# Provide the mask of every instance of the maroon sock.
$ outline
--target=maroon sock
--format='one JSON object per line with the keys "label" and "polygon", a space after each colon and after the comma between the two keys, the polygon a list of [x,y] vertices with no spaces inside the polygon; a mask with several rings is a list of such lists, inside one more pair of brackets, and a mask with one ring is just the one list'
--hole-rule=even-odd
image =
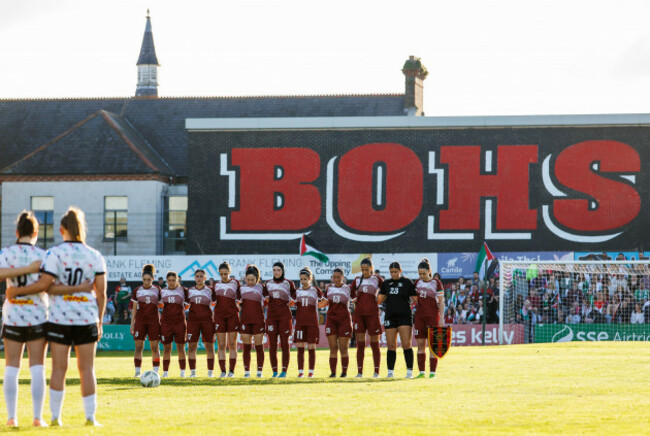
{"label": "maroon sock", "polygon": [[329,362],[331,373],[331,374],[335,374],[336,372],[337,361],[337,357],[331,357],[329,358]]}
{"label": "maroon sock", "polygon": [[196,368],[196,359],[194,359],[188,358],[189,366],[190,370],[195,370]]}
{"label": "maroon sock", "polygon": [[263,345],[255,345],[256,354],[257,360],[257,365],[258,371],[262,371],[263,370],[264,362],[264,350]]}
{"label": "maroon sock", "polygon": [[341,357],[342,365],[342,371],[343,373],[347,373],[348,368],[349,364],[349,356],[343,356]]}
{"label": "maroon sock", "polygon": [[229,372],[235,373],[234,372],[236,364],[236,358],[229,358]]}
{"label": "maroon sock", "polygon": [[285,336],[281,338],[282,360],[282,371],[286,373],[290,362],[290,356],[289,337]]}
{"label": "maroon sock", "polygon": [[308,350],[309,354],[309,368],[310,372],[313,372],[315,368],[316,356],[316,350],[314,349],[310,349]]}
{"label": "maroon sock", "polygon": [[432,356],[430,356],[430,372],[436,372],[438,361],[438,360],[436,357]]}
{"label": "maroon sock", "polygon": [[424,372],[426,368],[426,353],[418,353],[417,355],[418,367],[420,372]]}
{"label": "maroon sock", "polygon": [[179,358],[179,366],[181,370],[185,370],[186,368],[186,359],[184,358]]}
{"label": "maroon sock", "polygon": [[363,373],[363,368],[365,349],[365,341],[357,341],[357,361],[358,371],[359,373]]}
{"label": "maroon sock", "polygon": [[208,358],[207,361],[207,366],[208,370],[214,370],[214,364],[215,359],[213,358]]}
{"label": "maroon sock", "polygon": [[273,336],[269,336],[269,351],[270,361],[272,369],[273,372],[277,372],[278,363],[277,358],[277,337],[278,336],[274,335]]}
{"label": "maroon sock", "polygon": [[152,358],[153,367],[160,367],[160,359],[158,358],[159,359],[154,359]]}
{"label": "maroon sock", "polygon": [[163,359],[163,371],[167,372],[169,369],[170,363],[170,359]]}
{"label": "maroon sock", "polygon": [[298,371],[302,371],[304,367],[304,354],[305,348],[303,347],[297,347],[297,357]]}
{"label": "maroon sock", "polygon": [[136,368],[140,368],[141,367],[142,359],[134,358],[134,365]]}
{"label": "maroon sock", "polygon": [[226,372],[226,360],[224,359],[219,359],[219,364],[221,371],[222,372]]}
{"label": "maroon sock", "polygon": [[243,349],[243,362],[245,371],[250,371],[251,353],[251,349],[252,345],[250,344],[244,344]]}
{"label": "maroon sock", "polygon": [[381,353],[379,345],[379,342],[371,342],[370,346],[371,346],[373,356],[374,368],[374,373],[379,373],[381,361]]}

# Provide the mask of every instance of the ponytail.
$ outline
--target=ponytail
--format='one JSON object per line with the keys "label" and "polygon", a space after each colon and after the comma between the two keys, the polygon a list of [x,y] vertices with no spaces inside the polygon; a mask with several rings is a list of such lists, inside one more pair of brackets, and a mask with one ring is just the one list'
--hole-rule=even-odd
{"label": "ponytail", "polygon": [[258,267],[254,265],[248,265],[247,269],[246,270],[245,275],[253,275],[256,279],[256,283],[260,283],[260,271]]}
{"label": "ponytail", "polygon": [[418,269],[424,269],[431,273],[431,268],[429,260],[426,258],[422,258],[418,266]]}
{"label": "ponytail", "polygon": [[27,236],[31,237],[35,233],[37,232],[39,227],[38,222],[35,217],[31,211],[23,211],[19,216],[17,223],[17,227],[18,238]]}
{"label": "ponytail", "polygon": [[66,230],[67,230],[73,240],[79,242],[85,242],[86,238],[86,224],[84,212],[77,207],[71,206],[64,215],[61,220],[61,226]]}

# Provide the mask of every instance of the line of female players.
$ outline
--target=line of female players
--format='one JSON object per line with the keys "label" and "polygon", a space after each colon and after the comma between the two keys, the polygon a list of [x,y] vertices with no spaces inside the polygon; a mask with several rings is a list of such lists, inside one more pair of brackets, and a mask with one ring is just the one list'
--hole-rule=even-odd
{"label": "line of female players", "polygon": [[47,346],[49,341],[52,365],[50,384],[50,407],[53,426],[61,426],[62,409],[65,390],[65,381],[71,346],[75,347],[80,379],[81,392],[87,425],[100,426],[95,417],[97,405],[94,365],[96,344],[101,335],[106,296],[106,264],[100,253],[85,244],[86,225],[82,210],[70,207],[59,223],[63,242],[46,252],[35,246],[38,236],[38,221],[30,211],[19,214],[16,231],[17,239],[16,244],[3,248],[0,254],[0,279],[6,279],[7,287],[2,314],[3,321],[2,334],[5,350],[5,370],[3,388],[8,416],[7,427],[17,427],[18,378],[24,349],[28,349],[33,409],[33,426],[47,427],[42,417],[45,395],[45,375],[44,364]]}
{"label": "line of female players", "polygon": [[[333,271],[331,283],[323,293],[314,283],[314,276],[308,267],[300,271],[300,285],[298,289],[284,275],[284,265],[279,262],[273,265],[273,279],[262,284],[259,268],[249,264],[242,284],[231,276],[231,266],[224,262],[219,267],[220,280],[211,288],[205,284],[206,276],[203,270],[195,270],[195,285],[187,290],[180,286],[176,272],[167,273],[167,288],[160,289],[152,283],[156,272],[150,264],[143,269],[143,285],[133,292],[132,332],[136,346],[135,357],[136,377],[140,374],[144,341],[148,335],[151,344],[154,371],[158,371],[160,359],[158,341],[164,342],[163,377],[168,376],[172,342],[177,345],[181,377],[185,376],[185,342],[188,342],[188,359],[192,377],[196,377],[196,353],[200,337],[207,352],[208,378],[213,376],[215,331],[218,347],[221,377],[234,377],[237,355],[237,334],[242,336],[245,377],[250,377],[251,350],[255,346],[257,377],[261,377],[264,363],[263,334],[267,333],[273,377],[286,377],[290,359],[289,341],[293,328],[290,304],[296,304],[295,341],[297,347],[298,377],[304,377],[305,348],[309,356],[307,377],[313,378],[316,355],[315,349],[319,339],[318,307],[329,306],[325,328],[330,350],[330,377],[335,377],[339,353],[341,358],[341,377],[346,377],[349,363],[348,346],[354,330],[357,344],[357,378],[363,377],[363,372],[367,333],[373,355],[374,377],[378,377],[381,360],[379,338],[382,332],[378,304],[385,303],[385,326],[388,348],[387,358],[389,378],[393,376],[398,334],[401,339],[407,366],[407,377],[412,377],[413,357],[410,340],[414,323],[418,350],[419,377],[424,377],[428,328],[442,325],[438,307],[444,307],[442,283],[432,276],[429,262],[424,258],[418,268],[420,278],[415,283],[401,275],[401,266],[395,261],[390,267],[391,279],[386,281],[373,274],[373,263],[367,258],[361,262],[361,274],[348,285],[344,283],[344,273],[340,268]],[[430,353],[430,377],[434,377],[438,360]],[[278,338],[282,349],[282,366],[279,372],[277,356]],[[411,302],[417,303],[415,321],[411,314]],[[353,323],[349,302],[356,302]],[[229,367],[226,373],[226,349],[229,353]],[[162,307],[162,316],[158,316],[158,307]],[[189,312],[186,322],[184,310]]]}

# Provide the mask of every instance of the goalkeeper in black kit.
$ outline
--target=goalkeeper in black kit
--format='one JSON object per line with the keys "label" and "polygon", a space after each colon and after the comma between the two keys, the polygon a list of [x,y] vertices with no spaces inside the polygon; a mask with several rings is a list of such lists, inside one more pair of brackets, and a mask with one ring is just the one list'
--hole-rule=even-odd
{"label": "goalkeeper in black kit", "polygon": [[378,298],[379,305],[385,302],[385,312],[384,325],[388,349],[387,356],[388,377],[394,377],[393,373],[396,359],[397,337],[399,333],[407,368],[407,378],[412,378],[413,363],[414,359],[412,347],[412,334],[413,318],[411,308],[411,301],[417,302],[417,296],[414,284],[410,279],[403,277],[401,267],[398,262],[392,262],[389,268],[391,278],[383,282]]}

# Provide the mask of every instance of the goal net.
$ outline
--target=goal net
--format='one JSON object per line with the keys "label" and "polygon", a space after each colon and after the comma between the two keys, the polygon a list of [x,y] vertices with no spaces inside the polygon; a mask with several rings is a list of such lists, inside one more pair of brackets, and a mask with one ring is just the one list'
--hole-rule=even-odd
{"label": "goal net", "polygon": [[650,261],[540,261],[536,262],[502,261],[499,265],[498,287],[499,291],[499,344],[583,341],[650,341]]}

